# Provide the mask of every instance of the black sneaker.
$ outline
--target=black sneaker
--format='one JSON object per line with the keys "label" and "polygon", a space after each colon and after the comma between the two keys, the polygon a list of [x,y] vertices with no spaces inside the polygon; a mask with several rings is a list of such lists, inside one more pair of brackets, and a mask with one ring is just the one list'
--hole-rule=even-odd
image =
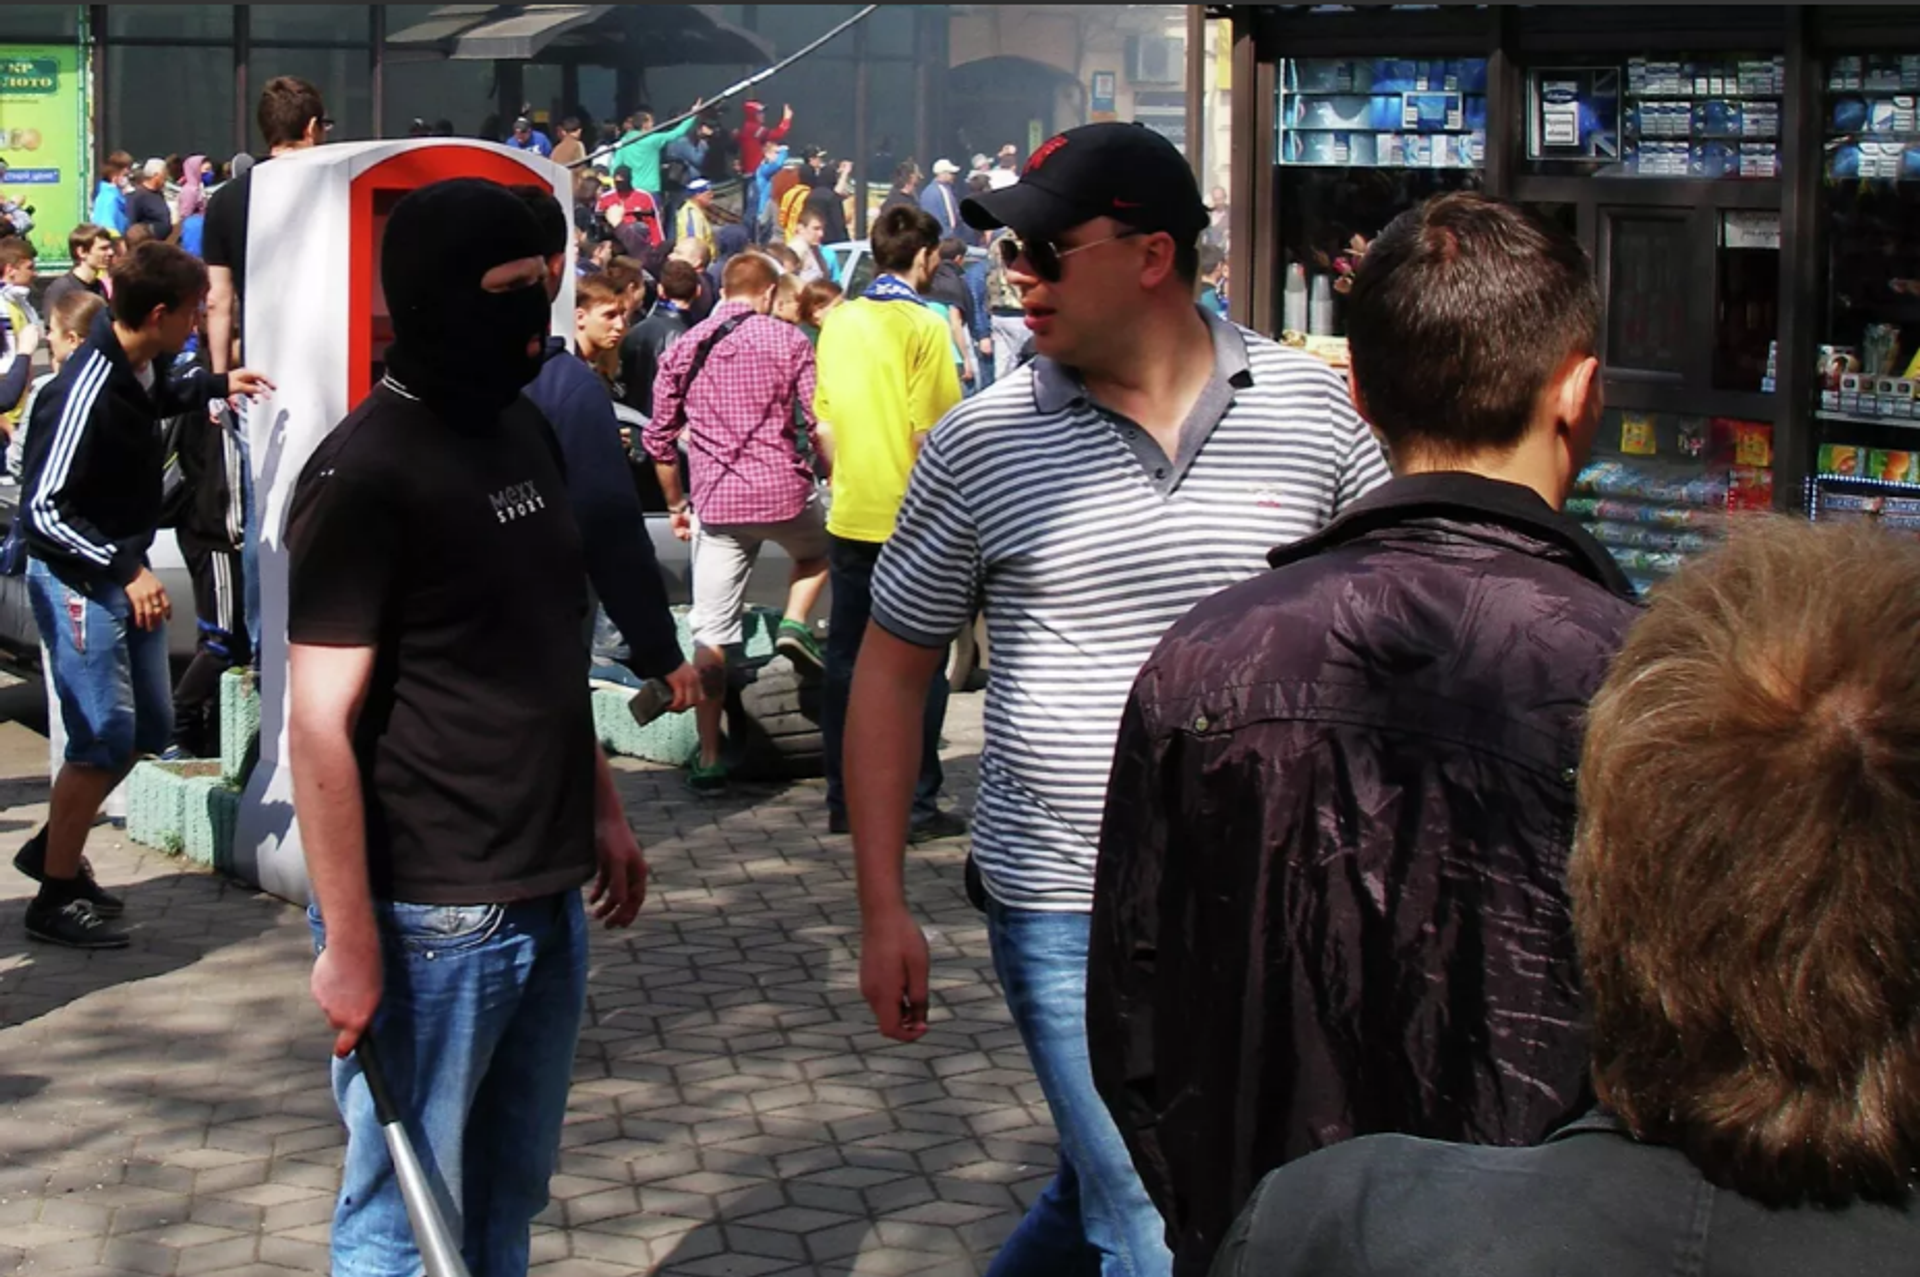
{"label": "black sneaker", "polygon": [[966,819],[943,810],[937,810],[933,816],[910,827],[908,841],[910,845],[917,845],[933,841],[964,836],[969,832],[969,825]]}
{"label": "black sneaker", "polygon": [[828,820],[828,831],[830,835],[850,835],[850,824],[848,816],[843,813],[830,813]]}
{"label": "black sneaker", "polygon": [[28,936],[34,939],[74,949],[94,950],[125,948],[130,944],[129,934],[106,921],[84,899],[74,898],[58,904],[37,898],[26,908],[25,929]]}
{"label": "black sneaker", "polygon": [[[100,888],[88,860],[83,854],[75,881],[75,895],[89,905],[95,914],[104,919],[119,918],[125,911],[124,901]],[[21,849],[14,859],[14,866],[21,873],[37,883],[45,882],[45,867],[47,831],[43,825]]]}

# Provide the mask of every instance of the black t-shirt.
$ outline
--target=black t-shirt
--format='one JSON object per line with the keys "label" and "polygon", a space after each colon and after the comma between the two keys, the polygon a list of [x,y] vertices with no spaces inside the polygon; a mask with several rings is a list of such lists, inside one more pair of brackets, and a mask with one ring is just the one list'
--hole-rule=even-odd
{"label": "black t-shirt", "polygon": [[66,295],[75,291],[90,292],[104,299],[106,290],[99,280],[88,283],[70,271],[49,283],[42,300],[41,313],[50,323],[55,309]]}
{"label": "black t-shirt", "polygon": [[375,897],[418,903],[478,904],[534,898],[577,887],[594,873],[595,738],[587,676],[585,565],[551,428],[523,397],[486,429],[452,424],[384,382],[318,447],[299,479],[289,512],[290,580],[289,640],[298,644],[377,647],[375,667],[354,740],[365,799],[368,862]]}
{"label": "black t-shirt", "polygon": [[235,332],[240,331],[241,317],[238,300],[244,298],[245,266],[251,176],[258,167],[258,162],[244,173],[222,185],[212,193],[206,206],[203,227],[203,259],[209,267],[222,267],[231,270],[236,303]]}

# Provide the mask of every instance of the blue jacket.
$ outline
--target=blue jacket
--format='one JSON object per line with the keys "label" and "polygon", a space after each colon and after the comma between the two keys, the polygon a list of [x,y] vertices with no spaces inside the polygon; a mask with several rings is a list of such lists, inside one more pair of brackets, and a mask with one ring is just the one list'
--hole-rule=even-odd
{"label": "blue jacket", "polygon": [[113,183],[102,180],[98,183],[90,219],[93,223],[123,236],[128,224],[126,199],[124,193]]}
{"label": "blue jacket", "polygon": [[[789,148],[782,146],[777,149],[774,157],[761,163],[755,171],[752,189],[753,193],[753,212],[762,209],[770,199],[773,181],[787,161]],[[755,219],[749,216],[746,220],[750,225]]]}
{"label": "blue jacket", "polygon": [[951,237],[964,227],[958,216],[959,203],[964,197],[964,193],[953,185],[933,179],[920,194],[919,201],[921,208],[931,214],[940,225],[942,237]]}
{"label": "blue jacket", "polygon": [[95,583],[125,586],[143,567],[160,519],[165,448],[159,426],[162,419],[199,409],[228,394],[228,380],[188,363],[176,375],[171,355],[153,360],[153,390],[142,387],[104,311],[97,317],[86,341],[35,399],[23,466],[23,532],[29,552],[78,589]]}
{"label": "blue jacket", "polygon": [[696,140],[695,135],[688,135],[671,141],[663,150],[663,162],[677,161],[686,166],[691,176],[698,177],[702,175],[709,148],[709,143]]}
{"label": "blue jacket", "polygon": [[988,304],[987,287],[988,266],[986,260],[968,261],[962,274],[971,299],[972,335],[977,341],[992,336],[992,315]]}
{"label": "blue jacket", "polygon": [[542,370],[524,392],[552,424],[562,452],[570,502],[582,537],[589,578],[598,597],[633,652],[628,664],[642,677],[663,677],[685,663],[662,574],[620,440],[611,396],[595,373],[558,338],[550,338]]}

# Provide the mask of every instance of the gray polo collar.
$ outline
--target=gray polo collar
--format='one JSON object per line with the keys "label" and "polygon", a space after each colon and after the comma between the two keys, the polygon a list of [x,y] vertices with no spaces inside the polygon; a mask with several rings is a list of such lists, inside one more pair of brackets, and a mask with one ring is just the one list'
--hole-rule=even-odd
{"label": "gray polo collar", "polygon": [[[1243,335],[1236,326],[1196,305],[1196,309],[1208,323],[1212,336],[1214,356],[1213,374],[1201,400],[1231,399],[1232,391],[1253,385],[1250,364]],[[1044,356],[1033,359],[1035,407],[1042,413],[1060,413],[1079,403],[1093,403],[1078,373]]]}
{"label": "gray polo collar", "polygon": [[1213,432],[1231,408],[1237,391],[1254,385],[1244,337],[1239,328],[1198,307],[1209,326],[1213,341],[1214,367],[1181,428],[1175,455],[1169,457],[1146,430],[1130,419],[1091,398],[1077,373],[1043,357],[1035,360],[1034,391],[1036,408],[1045,413],[1059,413],[1078,407],[1089,409],[1109,425],[1117,439],[1130,451],[1149,484],[1164,497],[1171,495],[1179,486]]}

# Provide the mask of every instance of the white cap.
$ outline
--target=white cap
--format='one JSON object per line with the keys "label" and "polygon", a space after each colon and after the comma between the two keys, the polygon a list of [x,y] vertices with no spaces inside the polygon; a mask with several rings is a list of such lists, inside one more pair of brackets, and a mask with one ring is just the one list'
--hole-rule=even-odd
{"label": "white cap", "polygon": [[971,160],[971,167],[974,169],[984,169],[990,166],[991,162],[990,158],[983,153],[976,153]]}
{"label": "white cap", "polygon": [[953,162],[945,158],[935,160],[932,171],[936,175],[957,174],[960,170]]}
{"label": "white cap", "polygon": [[144,177],[149,178],[167,172],[167,164],[163,158],[148,158],[143,167],[142,171]]}

